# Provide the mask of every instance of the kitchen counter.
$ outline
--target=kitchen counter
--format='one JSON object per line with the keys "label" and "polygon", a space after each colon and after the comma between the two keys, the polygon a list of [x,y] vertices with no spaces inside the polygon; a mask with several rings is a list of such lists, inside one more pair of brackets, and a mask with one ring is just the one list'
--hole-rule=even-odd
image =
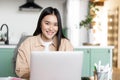
{"label": "kitchen counter", "polygon": [[10,44],[8,45],[0,44],[0,48],[16,48],[17,46],[17,44]]}
{"label": "kitchen counter", "polygon": [[[79,46],[77,47],[73,47],[76,48],[84,48],[82,49],[89,48],[99,48],[97,49],[102,48],[108,48],[113,49],[115,47],[113,46]],[[10,44],[8,45],[0,44],[0,48],[16,48],[17,46],[17,44]]]}
{"label": "kitchen counter", "polygon": [[73,47],[76,48],[84,48],[82,49],[89,48],[99,48],[97,49],[102,48],[106,48],[110,49],[108,48],[113,49],[115,47],[113,46],[79,46],[77,47]]}

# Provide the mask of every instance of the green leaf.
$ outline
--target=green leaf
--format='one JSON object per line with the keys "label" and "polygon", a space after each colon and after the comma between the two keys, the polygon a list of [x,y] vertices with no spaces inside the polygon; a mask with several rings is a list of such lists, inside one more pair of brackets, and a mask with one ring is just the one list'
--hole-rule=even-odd
{"label": "green leaf", "polygon": [[[81,27],[85,27],[86,29],[90,29],[92,27],[90,25],[93,20],[92,14],[91,16],[89,12],[88,15],[87,14],[86,19],[81,21],[79,25],[80,25],[80,29]],[[95,12],[100,10],[94,6],[96,6],[97,5],[93,2],[89,2],[89,6],[88,4],[90,10],[91,9]]]}

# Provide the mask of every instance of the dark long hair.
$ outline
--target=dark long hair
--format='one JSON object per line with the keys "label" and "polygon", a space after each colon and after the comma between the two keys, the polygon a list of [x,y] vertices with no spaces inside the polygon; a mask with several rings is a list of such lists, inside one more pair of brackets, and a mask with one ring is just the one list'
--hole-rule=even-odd
{"label": "dark long hair", "polygon": [[58,31],[56,35],[57,35],[57,49],[58,51],[61,43],[61,38],[65,38],[65,37],[62,32],[62,26],[61,17],[59,12],[56,8],[48,7],[44,9],[41,14],[38,21],[36,30],[35,31],[33,34],[33,36],[35,36],[41,33],[42,33],[41,26],[41,22],[44,17],[48,15],[54,14],[57,18],[58,24]]}

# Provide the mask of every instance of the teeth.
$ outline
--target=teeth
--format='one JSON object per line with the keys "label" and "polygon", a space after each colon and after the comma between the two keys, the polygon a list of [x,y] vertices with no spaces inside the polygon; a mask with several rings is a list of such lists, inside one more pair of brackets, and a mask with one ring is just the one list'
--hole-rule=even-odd
{"label": "teeth", "polygon": [[53,32],[49,32],[47,31],[48,34],[51,35],[53,34]]}

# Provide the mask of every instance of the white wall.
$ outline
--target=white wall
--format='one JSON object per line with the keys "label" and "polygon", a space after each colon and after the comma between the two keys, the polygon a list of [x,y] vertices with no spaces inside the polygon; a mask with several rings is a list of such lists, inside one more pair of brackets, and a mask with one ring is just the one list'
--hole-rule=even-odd
{"label": "white wall", "polygon": [[72,43],[72,45],[76,47],[76,46],[80,46],[84,43],[82,42],[87,42],[88,39],[87,30],[83,28],[81,30],[79,24],[82,19],[83,21],[86,17],[88,9],[88,0],[68,0],[67,5],[67,24],[68,32],[68,36]]}
{"label": "white wall", "polygon": [[[14,44],[18,43],[19,40],[22,34],[32,35],[35,29],[36,29],[37,23],[40,13],[41,12],[22,12],[17,9],[19,9],[19,5],[20,6],[26,2],[26,0],[0,0],[0,26],[5,23],[6,24],[8,25],[9,29],[9,39],[11,44],[14,43]],[[63,4],[65,0],[35,0],[35,2],[44,8],[48,6],[50,6],[58,8],[60,11],[62,19],[63,19],[63,8],[64,8]],[[64,20],[63,21],[64,23]]]}
{"label": "white wall", "polygon": [[[5,23],[8,25],[9,29],[9,38],[11,45],[12,43],[16,44],[18,43],[20,38],[21,38],[21,35],[32,35],[36,28],[38,19],[40,14],[40,12],[27,12],[19,11],[19,6],[23,5],[26,1],[27,0],[0,0],[0,26]],[[58,8],[61,14],[62,19],[63,23],[63,27],[68,27],[68,31],[69,37],[73,45],[74,46],[78,46],[82,45],[83,42],[87,42],[88,38],[87,37],[87,33],[86,29],[79,29],[79,22],[83,19],[85,19],[85,17],[87,14],[88,0],[34,0],[35,2],[36,3],[44,8],[48,6],[50,6]],[[67,3],[67,7],[66,5]],[[66,18],[67,16],[67,20]],[[68,4],[69,3],[71,4]]]}

